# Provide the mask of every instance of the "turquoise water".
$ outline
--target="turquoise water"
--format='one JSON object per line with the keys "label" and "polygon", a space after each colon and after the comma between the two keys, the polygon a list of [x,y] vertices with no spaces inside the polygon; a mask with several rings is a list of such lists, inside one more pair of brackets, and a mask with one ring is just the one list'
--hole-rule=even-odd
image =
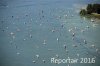
{"label": "turquoise water", "polygon": [[[98,2],[99,4],[99,0],[92,0],[94,1],[86,0],[41,0],[13,0],[5,1],[7,0],[2,0],[0,3],[0,66],[52,66],[50,65],[55,66],[100,66],[100,34],[100,20],[96,19],[95,18],[95,22],[91,22],[91,19],[84,18],[84,16],[82,19],[78,13],[80,9],[80,6],[84,6],[89,3],[94,3]],[[60,57],[58,58],[64,58],[66,59],[68,57],[81,59],[79,58],[95,58],[96,63],[78,63],[81,61],[77,61],[79,62],[74,64],[72,63],[65,63],[57,64],[51,63],[51,58],[55,57],[58,56]],[[75,36],[73,36],[73,34],[74,32]],[[83,42],[86,41],[86,44]],[[42,61],[45,60],[45,63]],[[65,45],[66,47],[66,48],[64,47]],[[39,58],[37,57],[38,55],[39,57]]]}

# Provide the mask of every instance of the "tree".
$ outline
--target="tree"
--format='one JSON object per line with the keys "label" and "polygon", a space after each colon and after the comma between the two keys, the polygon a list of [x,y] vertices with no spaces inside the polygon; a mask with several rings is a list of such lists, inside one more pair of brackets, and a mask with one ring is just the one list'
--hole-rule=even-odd
{"label": "tree", "polygon": [[81,9],[80,14],[82,15],[86,15],[87,13],[88,12],[84,9]]}
{"label": "tree", "polygon": [[100,14],[100,9],[99,10],[98,8],[97,13]]}
{"label": "tree", "polygon": [[96,13],[100,13],[100,4],[93,4],[93,12]]}
{"label": "tree", "polygon": [[97,13],[100,14],[100,4],[88,4],[86,8],[87,9],[81,9],[80,14],[81,15],[85,15],[93,13]]}
{"label": "tree", "polygon": [[87,14],[91,14],[93,11],[93,5],[92,4],[88,4],[87,9]]}

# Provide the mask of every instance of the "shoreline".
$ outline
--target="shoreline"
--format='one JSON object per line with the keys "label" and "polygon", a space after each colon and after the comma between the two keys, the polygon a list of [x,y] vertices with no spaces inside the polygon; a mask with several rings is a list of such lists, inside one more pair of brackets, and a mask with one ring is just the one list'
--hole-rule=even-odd
{"label": "shoreline", "polygon": [[80,11],[80,15],[83,16],[90,18],[96,18],[100,19],[100,4],[88,4],[86,8],[85,9],[81,9]]}

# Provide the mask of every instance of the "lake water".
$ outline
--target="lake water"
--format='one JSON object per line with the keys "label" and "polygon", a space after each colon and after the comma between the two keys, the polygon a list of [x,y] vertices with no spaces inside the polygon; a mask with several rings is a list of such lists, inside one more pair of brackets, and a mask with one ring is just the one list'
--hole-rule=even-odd
{"label": "lake water", "polygon": [[[79,12],[79,11],[81,7],[85,7],[88,3],[100,3],[100,1],[98,0],[91,0],[93,1],[87,0],[8,0],[1,0],[0,3],[0,66],[100,66],[100,20],[96,19],[95,18],[95,22],[91,22],[91,19],[88,19],[84,17],[80,17]],[[75,58],[79,59],[79,61],[76,63],[65,63],[57,64],[51,63],[51,58],[54,58],[52,57],[60,59],[65,59],[69,57],[73,59]],[[81,59],[80,61],[80,58],[91,58],[89,59],[95,58],[95,63],[80,63]]]}

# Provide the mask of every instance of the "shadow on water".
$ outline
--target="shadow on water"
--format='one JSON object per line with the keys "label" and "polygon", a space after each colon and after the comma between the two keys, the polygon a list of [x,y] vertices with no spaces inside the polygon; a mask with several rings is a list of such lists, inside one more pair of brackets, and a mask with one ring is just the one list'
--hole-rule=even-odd
{"label": "shadow on water", "polygon": [[7,2],[3,0],[0,0],[0,7],[6,7],[7,6]]}

